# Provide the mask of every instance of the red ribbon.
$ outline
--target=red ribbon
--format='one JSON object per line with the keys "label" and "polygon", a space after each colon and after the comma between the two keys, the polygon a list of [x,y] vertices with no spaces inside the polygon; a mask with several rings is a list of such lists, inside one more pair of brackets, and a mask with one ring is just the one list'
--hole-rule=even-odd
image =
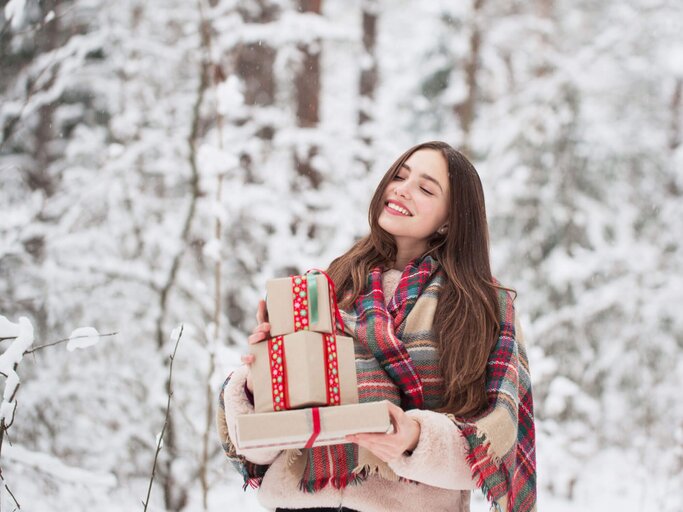
{"label": "red ribbon", "polygon": [[311,448],[314,442],[318,436],[321,431],[320,413],[318,407],[311,408],[313,426],[313,430],[304,448]]}

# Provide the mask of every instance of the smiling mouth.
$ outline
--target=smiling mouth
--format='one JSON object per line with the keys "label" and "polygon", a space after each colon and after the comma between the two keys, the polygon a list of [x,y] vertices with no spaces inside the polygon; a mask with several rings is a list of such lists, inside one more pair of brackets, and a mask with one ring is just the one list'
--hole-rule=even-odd
{"label": "smiling mouth", "polygon": [[396,213],[400,214],[404,216],[412,216],[412,214],[406,209],[395,204],[388,200],[385,204],[385,208],[387,208],[393,212]]}

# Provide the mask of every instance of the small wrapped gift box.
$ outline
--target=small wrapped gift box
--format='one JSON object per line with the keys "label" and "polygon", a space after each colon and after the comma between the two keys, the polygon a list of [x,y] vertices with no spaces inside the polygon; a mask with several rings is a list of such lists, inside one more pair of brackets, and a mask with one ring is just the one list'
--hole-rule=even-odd
{"label": "small wrapped gift box", "polygon": [[257,448],[267,448],[294,449],[345,443],[344,436],[349,434],[364,433],[388,433],[393,430],[388,409],[388,401],[382,401],[329,407],[311,408],[268,413],[237,415],[236,420],[236,445],[238,449]]}
{"label": "small wrapped gift box", "polygon": [[266,304],[271,336],[288,334],[302,330],[308,330],[325,333],[334,332],[334,318],[332,286],[327,275],[309,270],[306,274],[267,280],[266,285]]}
{"label": "small wrapped gift box", "polygon": [[309,331],[300,331],[282,336],[277,336],[251,346],[251,353],[255,356],[251,368],[254,391],[255,412],[261,413],[316,406],[352,404],[358,403],[358,395],[353,338],[329,333],[321,333]]}

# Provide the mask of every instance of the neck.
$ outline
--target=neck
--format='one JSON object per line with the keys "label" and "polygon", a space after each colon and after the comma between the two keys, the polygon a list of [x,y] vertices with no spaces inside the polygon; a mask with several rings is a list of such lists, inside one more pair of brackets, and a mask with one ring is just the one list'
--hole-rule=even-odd
{"label": "neck", "polygon": [[395,239],[397,247],[397,255],[392,268],[403,271],[407,265],[411,260],[424,254],[427,248],[426,241],[411,239],[407,240],[397,237]]}

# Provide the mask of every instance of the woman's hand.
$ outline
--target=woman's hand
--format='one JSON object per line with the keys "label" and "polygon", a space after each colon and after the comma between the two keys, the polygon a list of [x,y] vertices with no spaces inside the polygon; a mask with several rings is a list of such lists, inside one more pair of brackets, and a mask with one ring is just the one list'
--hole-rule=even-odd
{"label": "woman's hand", "polygon": [[410,417],[399,407],[393,404],[389,404],[389,412],[391,421],[394,426],[395,432],[389,434],[371,433],[348,435],[344,438],[348,441],[353,442],[369,450],[375,455],[385,462],[393,460],[401,456],[406,450],[413,451],[416,447],[418,443],[421,430],[419,422]]}
{"label": "woman's hand", "polygon": [[[270,325],[267,321],[268,317],[266,308],[266,304],[264,300],[260,300],[258,306],[257,314],[256,316],[258,324],[248,338],[248,343],[251,344],[262,342],[270,337]],[[243,354],[241,357],[241,361],[249,367],[254,361],[254,354]],[[252,381],[251,370],[249,369],[246,381],[247,387],[253,394],[253,385]]]}

